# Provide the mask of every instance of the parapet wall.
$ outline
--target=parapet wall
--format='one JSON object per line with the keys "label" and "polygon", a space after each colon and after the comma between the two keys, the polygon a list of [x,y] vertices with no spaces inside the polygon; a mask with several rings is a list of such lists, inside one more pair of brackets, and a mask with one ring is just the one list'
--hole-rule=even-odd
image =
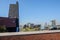
{"label": "parapet wall", "polygon": [[[33,33],[33,35],[30,31],[31,34],[25,34],[21,35],[23,34],[19,35],[17,32],[18,35],[13,34],[15,35],[11,35],[5,36],[7,35],[3,36],[0,36],[0,40],[60,40],[60,32],[53,32],[47,33],[49,32],[44,33],[40,33],[40,32],[36,34]],[[23,32],[22,31],[22,33],[23,33]],[[25,31],[25,33],[26,33],[26,32]]]}

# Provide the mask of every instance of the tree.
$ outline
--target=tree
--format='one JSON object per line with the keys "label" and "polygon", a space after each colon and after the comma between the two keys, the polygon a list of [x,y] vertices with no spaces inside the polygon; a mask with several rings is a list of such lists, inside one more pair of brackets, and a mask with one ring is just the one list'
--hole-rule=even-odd
{"label": "tree", "polygon": [[0,26],[0,32],[6,32],[6,28],[4,26]]}

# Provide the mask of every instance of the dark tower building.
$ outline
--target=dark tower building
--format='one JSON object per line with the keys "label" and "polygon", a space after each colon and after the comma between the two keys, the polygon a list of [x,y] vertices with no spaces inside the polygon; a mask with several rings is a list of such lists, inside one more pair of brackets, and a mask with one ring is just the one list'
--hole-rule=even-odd
{"label": "dark tower building", "polygon": [[16,4],[10,4],[9,13],[8,17],[11,18],[19,18],[19,6],[17,1]]}
{"label": "dark tower building", "polygon": [[14,18],[15,20],[13,21],[17,24],[16,25],[15,27],[7,27],[7,30],[10,32],[16,32],[17,31],[18,33],[19,29],[19,5],[17,0],[16,4],[10,4],[9,11],[8,18]]}

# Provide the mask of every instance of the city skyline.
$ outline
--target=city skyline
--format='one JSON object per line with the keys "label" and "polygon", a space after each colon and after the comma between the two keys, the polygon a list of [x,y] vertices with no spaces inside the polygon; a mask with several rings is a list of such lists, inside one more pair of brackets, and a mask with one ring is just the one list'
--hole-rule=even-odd
{"label": "city skyline", "polygon": [[[39,24],[47,22],[51,22],[49,21],[52,20],[57,19],[55,20],[60,21],[60,17],[59,19],[60,15],[60,0],[18,0],[19,4],[19,13],[20,17],[19,15],[20,19],[21,20],[19,20],[21,24],[24,24],[29,22]],[[9,12],[9,4],[11,4],[12,2],[12,4],[16,2],[16,0],[9,0],[3,1],[5,0],[0,0],[0,6],[1,4],[0,9],[0,17],[7,17]]]}

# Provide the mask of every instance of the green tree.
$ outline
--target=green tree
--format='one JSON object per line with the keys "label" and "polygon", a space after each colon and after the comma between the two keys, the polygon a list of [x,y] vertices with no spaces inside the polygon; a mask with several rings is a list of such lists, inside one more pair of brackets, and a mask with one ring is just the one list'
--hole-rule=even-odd
{"label": "green tree", "polygon": [[5,26],[0,26],[0,32],[6,32],[6,30]]}

